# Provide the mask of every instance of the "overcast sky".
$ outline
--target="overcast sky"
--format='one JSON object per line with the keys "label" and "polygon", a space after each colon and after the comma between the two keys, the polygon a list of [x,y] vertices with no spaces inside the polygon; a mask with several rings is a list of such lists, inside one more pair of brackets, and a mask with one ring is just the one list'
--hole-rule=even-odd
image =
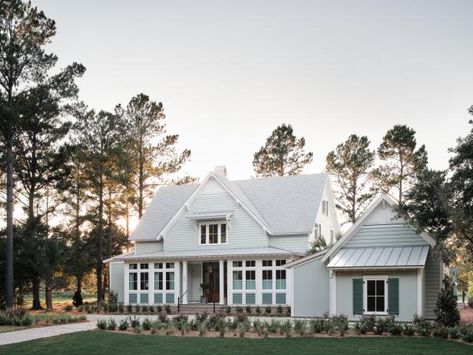
{"label": "overcast sky", "polygon": [[417,131],[418,142],[426,144],[431,168],[444,169],[448,166],[448,148],[454,145],[457,137],[465,135],[469,129],[467,109],[473,102],[473,1],[353,1],[284,1],[266,0],[201,1],[33,0],[36,5],[57,22],[57,34],[50,49],[58,55],[63,66],[74,61],[83,63],[88,69],[80,84],[80,97],[93,108],[111,110],[118,103],[126,104],[131,97],[141,92],[164,104],[169,132],[180,134],[180,146],[192,149],[192,161],[185,166],[185,172],[201,178],[216,165],[226,165],[232,179],[248,178],[253,174],[252,157],[275,127],[283,122],[292,124],[297,135],[306,137],[307,149],[314,152],[314,161],[304,172],[319,172],[324,170],[326,154],[352,133],[369,136],[375,149],[385,132],[396,123],[408,124]]}

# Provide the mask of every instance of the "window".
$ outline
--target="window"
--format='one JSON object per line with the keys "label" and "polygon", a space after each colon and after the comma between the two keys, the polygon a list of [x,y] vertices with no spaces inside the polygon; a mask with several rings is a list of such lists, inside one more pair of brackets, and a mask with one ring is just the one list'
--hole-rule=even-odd
{"label": "window", "polygon": [[202,244],[206,244],[206,240],[207,240],[206,234],[207,226],[205,225],[201,225],[201,226],[200,243]]}
{"label": "window", "polygon": [[132,270],[136,270],[137,268],[137,264],[129,264],[129,269]]}
{"label": "window", "polygon": [[209,244],[218,244],[218,224],[211,224],[207,227],[209,228]]}
{"label": "window", "polygon": [[166,290],[174,290],[174,272],[166,272]]}
{"label": "window", "polygon": [[326,216],[328,216],[328,202],[327,200],[323,200],[322,203],[322,214]]}
{"label": "window", "polygon": [[247,270],[246,273],[246,289],[255,289],[256,287],[256,271],[254,270]]}
{"label": "window", "polygon": [[129,273],[129,289],[132,290],[137,290],[138,284],[138,274],[135,272],[131,272],[133,273]]}
{"label": "window", "polygon": [[272,293],[263,293],[262,296],[262,303],[265,304],[272,304]]}
{"label": "window", "polygon": [[155,272],[154,285],[154,289],[157,290],[163,290],[163,273],[161,272]]}
{"label": "window", "polygon": [[148,286],[149,274],[146,272],[141,272],[140,275],[140,290],[148,290],[149,284]]}
{"label": "window", "polygon": [[249,260],[245,262],[246,267],[255,267],[255,265],[256,265],[254,260]]}
{"label": "window", "polygon": [[276,289],[281,290],[282,290],[286,289],[286,270],[276,270]]}
{"label": "window", "polygon": [[238,289],[238,290],[242,289],[242,276],[243,272],[241,271],[233,271],[233,289]]}
{"label": "window", "polygon": [[149,294],[143,293],[141,294],[140,295],[140,304],[148,304],[148,299],[149,301],[148,295]]}
{"label": "window", "polygon": [[155,269],[162,269],[163,267],[163,263],[155,263],[154,266]]}
{"label": "window", "polygon": [[276,293],[276,304],[286,304],[286,294],[284,293]]}
{"label": "window", "polygon": [[315,236],[320,238],[322,235],[322,228],[321,224],[317,223],[316,222],[314,229],[315,227]]}
{"label": "window", "polygon": [[286,260],[276,260],[276,266],[282,266],[286,264]]}
{"label": "window", "polygon": [[263,270],[262,273],[263,278],[262,285],[263,289],[272,289],[272,270]]}
{"label": "window", "polygon": [[217,224],[219,223],[211,223],[207,224],[200,224],[200,245],[213,244],[223,244],[227,243],[227,229],[225,223]]}
{"label": "window", "polygon": [[233,261],[233,266],[234,268],[241,267],[242,267],[243,263],[242,265],[242,261]]}
{"label": "window", "polygon": [[149,264],[140,264],[140,269],[148,269]]}
{"label": "window", "polygon": [[271,267],[272,265],[272,260],[263,260],[262,265],[264,267]]}
{"label": "window", "polygon": [[166,263],[166,268],[169,269],[174,269],[174,263]]}
{"label": "window", "polygon": [[372,276],[364,278],[364,293],[365,294],[364,307],[365,313],[387,313],[387,277],[383,276]]}

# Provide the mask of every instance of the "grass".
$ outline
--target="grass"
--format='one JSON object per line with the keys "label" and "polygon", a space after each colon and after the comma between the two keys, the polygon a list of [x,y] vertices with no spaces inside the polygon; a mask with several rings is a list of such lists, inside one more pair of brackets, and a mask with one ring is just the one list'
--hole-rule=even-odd
{"label": "grass", "polygon": [[0,333],[9,332],[24,329],[24,327],[18,326],[0,326]]}
{"label": "grass", "polygon": [[[67,291],[61,292],[57,291],[52,293],[53,307],[61,307],[67,304],[72,304],[72,299],[74,292],[72,291]],[[97,300],[94,294],[83,291],[82,294],[84,302],[93,302]],[[24,307],[29,309],[32,305],[32,294],[26,294],[24,298],[24,303],[25,301]],[[42,290],[40,294],[41,305],[44,307],[46,306],[44,291]]]}
{"label": "grass", "polygon": [[132,353],[189,354],[253,354],[257,353],[266,354],[287,354],[291,353],[304,354],[345,354],[350,353],[365,354],[473,354],[473,346],[452,341],[430,338],[383,337],[313,338],[266,339],[212,338],[166,336],[132,335],[92,331],[54,337],[0,347],[0,354],[54,354],[58,353],[71,354],[128,354]]}

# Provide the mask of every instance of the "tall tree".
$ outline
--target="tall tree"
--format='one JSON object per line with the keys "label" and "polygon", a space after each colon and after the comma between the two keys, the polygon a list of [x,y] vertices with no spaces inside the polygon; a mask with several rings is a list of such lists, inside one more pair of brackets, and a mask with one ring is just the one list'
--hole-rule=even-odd
{"label": "tall tree", "polygon": [[292,125],[282,124],[275,129],[267,139],[265,145],[261,147],[259,151],[254,154],[253,166],[257,177],[296,175],[300,174],[305,166],[313,161],[313,152],[305,152],[305,141],[304,137],[298,138],[294,135]]}
{"label": "tall tree", "polygon": [[[473,176],[473,126],[469,133],[463,138],[458,138],[456,147],[450,150],[454,154],[450,161],[451,176],[449,185],[452,193],[451,206],[453,213],[452,217],[455,228],[455,233],[459,241],[466,250],[466,254],[470,256],[470,262],[473,262]],[[473,105],[469,109],[469,113],[473,115]],[[468,122],[473,125],[473,119]]]}
{"label": "tall tree", "polygon": [[20,0],[0,0],[0,115],[1,137],[3,142],[6,168],[6,208],[7,236],[6,259],[6,306],[10,309],[13,305],[13,231],[14,175],[13,171],[14,153],[14,139],[20,117],[18,102],[18,96],[38,81],[43,79],[56,61],[56,57],[45,52],[44,47],[55,34],[56,30],[54,21],[46,17],[43,12],[32,6],[30,2],[24,2]]}
{"label": "tall tree", "polygon": [[101,111],[97,113],[94,111],[87,111],[84,107],[76,112],[78,120],[76,127],[77,139],[80,145],[84,148],[85,162],[84,172],[88,183],[88,190],[91,196],[90,214],[92,218],[92,222],[96,231],[96,247],[95,251],[97,284],[97,302],[99,306],[104,298],[103,287],[103,245],[105,234],[105,228],[104,211],[106,196],[106,184],[108,179],[114,179],[113,175],[115,171],[114,167],[121,152],[120,149],[124,135],[123,126],[120,121],[118,116],[107,112]]}
{"label": "tall tree", "polygon": [[397,191],[396,200],[400,206],[404,201],[406,193],[415,180],[416,174],[426,168],[428,160],[424,144],[417,148],[417,144],[414,130],[404,125],[395,125],[392,129],[388,130],[382,142],[377,151],[379,159],[381,160],[381,165],[373,171],[373,177],[378,187],[383,191],[391,194],[393,190]]}
{"label": "tall tree", "polygon": [[147,199],[158,184],[162,184],[167,176],[177,172],[190,157],[191,151],[187,149],[179,152],[176,146],[179,136],[175,134],[168,136],[164,122],[165,116],[162,103],[157,103],[144,94],[139,94],[133,97],[125,108],[119,105],[116,108],[116,114],[124,118],[126,122],[128,143],[128,151],[127,151],[130,182],[133,190],[137,190],[135,199],[139,218],[142,216]]}
{"label": "tall tree", "polygon": [[349,222],[355,223],[373,197],[373,192],[368,186],[371,170],[373,166],[375,153],[369,148],[370,142],[366,136],[351,135],[345,142],[339,144],[335,150],[328,153],[326,160],[326,171],[336,178],[336,188],[337,203],[336,205],[348,219]]}

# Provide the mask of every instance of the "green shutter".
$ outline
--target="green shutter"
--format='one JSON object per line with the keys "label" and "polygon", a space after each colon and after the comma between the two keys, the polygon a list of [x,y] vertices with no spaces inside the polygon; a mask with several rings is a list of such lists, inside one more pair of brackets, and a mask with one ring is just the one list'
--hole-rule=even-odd
{"label": "green shutter", "polygon": [[353,279],[353,314],[363,314],[363,279]]}
{"label": "green shutter", "polygon": [[399,279],[397,278],[389,278],[388,281],[388,313],[391,315],[398,315],[399,313]]}

